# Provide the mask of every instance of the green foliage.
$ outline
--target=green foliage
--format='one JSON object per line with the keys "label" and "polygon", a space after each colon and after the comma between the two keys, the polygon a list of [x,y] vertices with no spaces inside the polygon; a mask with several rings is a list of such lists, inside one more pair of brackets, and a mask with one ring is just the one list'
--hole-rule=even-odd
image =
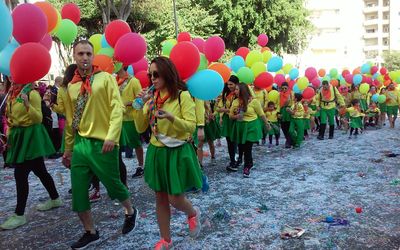
{"label": "green foliage", "polygon": [[390,51],[392,52],[385,53],[383,57],[384,57],[384,65],[389,71],[393,71],[400,70],[400,51]]}

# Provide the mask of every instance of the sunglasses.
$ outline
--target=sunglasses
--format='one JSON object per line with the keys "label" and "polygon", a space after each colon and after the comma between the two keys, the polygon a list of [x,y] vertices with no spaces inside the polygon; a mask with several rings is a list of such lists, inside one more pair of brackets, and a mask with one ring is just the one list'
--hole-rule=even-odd
{"label": "sunglasses", "polygon": [[149,79],[151,80],[152,78],[156,79],[160,77],[157,71],[153,71],[151,74],[151,72],[147,74]]}
{"label": "sunglasses", "polygon": [[287,87],[281,87],[282,90],[287,90],[289,88]]}

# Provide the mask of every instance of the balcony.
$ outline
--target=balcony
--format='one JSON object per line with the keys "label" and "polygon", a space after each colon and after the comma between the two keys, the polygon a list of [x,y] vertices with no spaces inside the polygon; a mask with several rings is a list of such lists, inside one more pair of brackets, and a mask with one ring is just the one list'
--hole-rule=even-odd
{"label": "balcony", "polygon": [[366,14],[373,13],[377,13],[379,11],[379,7],[377,6],[371,6],[367,7],[364,7],[363,11],[365,15]]}
{"label": "balcony", "polygon": [[382,21],[382,25],[389,25],[390,24],[389,19],[383,19]]}
{"label": "balcony", "polygon": [[364,47],[364,51],[377,51],[379,50],[379,46],[377,45],[365,45]]}
{"label": "balcony", "polygon": [[389,38],[389,33],[387,32],[383,32],[382,35],[383,38]]}
{"label": "balcony", "polygon": [[366,32],[363,37],[365,39],[369,39],[378,38],[378,34],[379,33],[375,32],[370,33]]}
{"label": "balcony", "polygon": [[379,22],[378,18],[374,18],[376,19],[371,19],[364,21],[364,26],[378,25],[378,21]]}

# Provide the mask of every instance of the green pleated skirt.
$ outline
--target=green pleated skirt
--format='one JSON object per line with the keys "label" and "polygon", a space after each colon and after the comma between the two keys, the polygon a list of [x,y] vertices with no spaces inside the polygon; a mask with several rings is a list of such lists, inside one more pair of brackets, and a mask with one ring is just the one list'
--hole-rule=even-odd
{"label": "green pleated skirt", "polygon": [[218,122],[220,120],[215,119],[213,120],[211,120],[207,123],[206,124],[204,128],[205,136],[205,141],[213,141],[221,138],[221,129]]}
{"label": "green pleated skirt", "polygon": [[53,144],[45,128],[42,124],[36,124],[26,127],[14,127],[10,129],[8,140],[8,145],[6,163],[12,164],[16,164],[23,163],[24,161],[52,155],[56,152],[54,148]]}
{"label": "green pleated skirt", "polygon": [[304,130],[309,130],[311,127],[311,120],[309,119],[304,118],[303,121],[304,119]]}
{"label": "green pleated skirt", "polygon": [[257,142],[263,137],[262,132],[259,121],[257,118],[256,120],[252,121],[235,121],[233,125],[232,132],[230,139],[234,142],[238,143],[239,144],[244,144],[247,142]]}
{"label": "green pleated skirt", "polygon": [[128,147],[133,149],[141,146],[140,136],[136,129],[134,122],[135,121],[123,121],[120,139],[120,147]]}
{"label": "green pleated skirt", "polygon": [[232,132],[233,125],[234,121],[230,119],[228,114],[224,114],[222,118],[222,122],[221,135],[223,137],[227,137],[229,138],[231,136]]}
{"label": "green pleated skirt", "polygon": [[268,134],[268,130],[267,127],[266,127],[264,122],[262,118],[260,117],[258,117],[258,119],[261,130],[263,134],[263,135],[267,135]]}
{"label": "green pleated skirt", "polygon": [[202,174],[196,154],[192,145],[186,143],[183,145],[175,148],[161,147],[157,147],[151,144],[149,146],[147,150],[145,164],[145,180],[149,187],[156,192],[164,192],[173,195],[178,195],[184,193],[188,190],[194,188],[200,189],[202,186]]}
{"label": "green pleated skirt", "polygon": [[350,120],[350,127],[353,128],[362,128],[363,126],[362,121],[362,117],[351,117]]}
{"label": "green pleated skirt", "polygon": [[387,107],[386,103],[379,103],[379,108],[382,113],[386,113],[387,111]]}
{"label": "green pleated skirt", "polygon": [[269,135],[279,135],[280,133],[280,126],[279,122],[271,122],[271,128],[268,132]]}

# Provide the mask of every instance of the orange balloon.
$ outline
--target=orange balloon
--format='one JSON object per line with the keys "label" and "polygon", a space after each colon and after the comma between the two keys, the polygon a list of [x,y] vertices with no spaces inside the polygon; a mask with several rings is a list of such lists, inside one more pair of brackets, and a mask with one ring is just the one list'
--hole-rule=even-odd
{"label": "orange balloon", "polygon": [[318,73],[319,77],[324,77],[326,74],[326,70],[324,69],[319,69]]}
{"label": "orange balloon", "polygon": [[331,85],[335,87],[337,87],[339,83],[337,79],[332,79],[330,82]]}
{"label": "orange balloon", "polygon": [[268,47],[262,47],[261,49],[261,53],[265,51],[270,51],[272,50]]}
{"label": "orange balloon", "polygon": [[229,67],[222,63],[212,63],[208,68],[217,72],[221,75],[225,83],[226,82],[229,80],[231,72],[229,68]]}
{"label": "orange balloon", "polygon": [[391,80],[387,80],[383,83],[385,87],[389,87],[388,86],[391,82]]}
{"label": "orange balloon", "polygon": [[358,67],[353,70],[353,75],[360,74],[361,74],[361,70],[360,67]]}
{"label": "orange balloon", "polygon": [[56,9],[48,2],[37,2],[33,4],[40,8],[45,15],[47,19],[48,27],[48,33],[52,32],[56,27],[58,22],[58,17]]}
{"label": "orange balloon", "polygon": [[114,66],[112,58],[105,55],[96,55],[93,60],[93,64],[94,66],[98,66],[101,70],[109,73],[112,74],[114,70]]}
{"label": "orange balloon", "polygon": [[266,90],[266,91],[270,92],[272,90],[273,86],[271,85],[267,87]]}

